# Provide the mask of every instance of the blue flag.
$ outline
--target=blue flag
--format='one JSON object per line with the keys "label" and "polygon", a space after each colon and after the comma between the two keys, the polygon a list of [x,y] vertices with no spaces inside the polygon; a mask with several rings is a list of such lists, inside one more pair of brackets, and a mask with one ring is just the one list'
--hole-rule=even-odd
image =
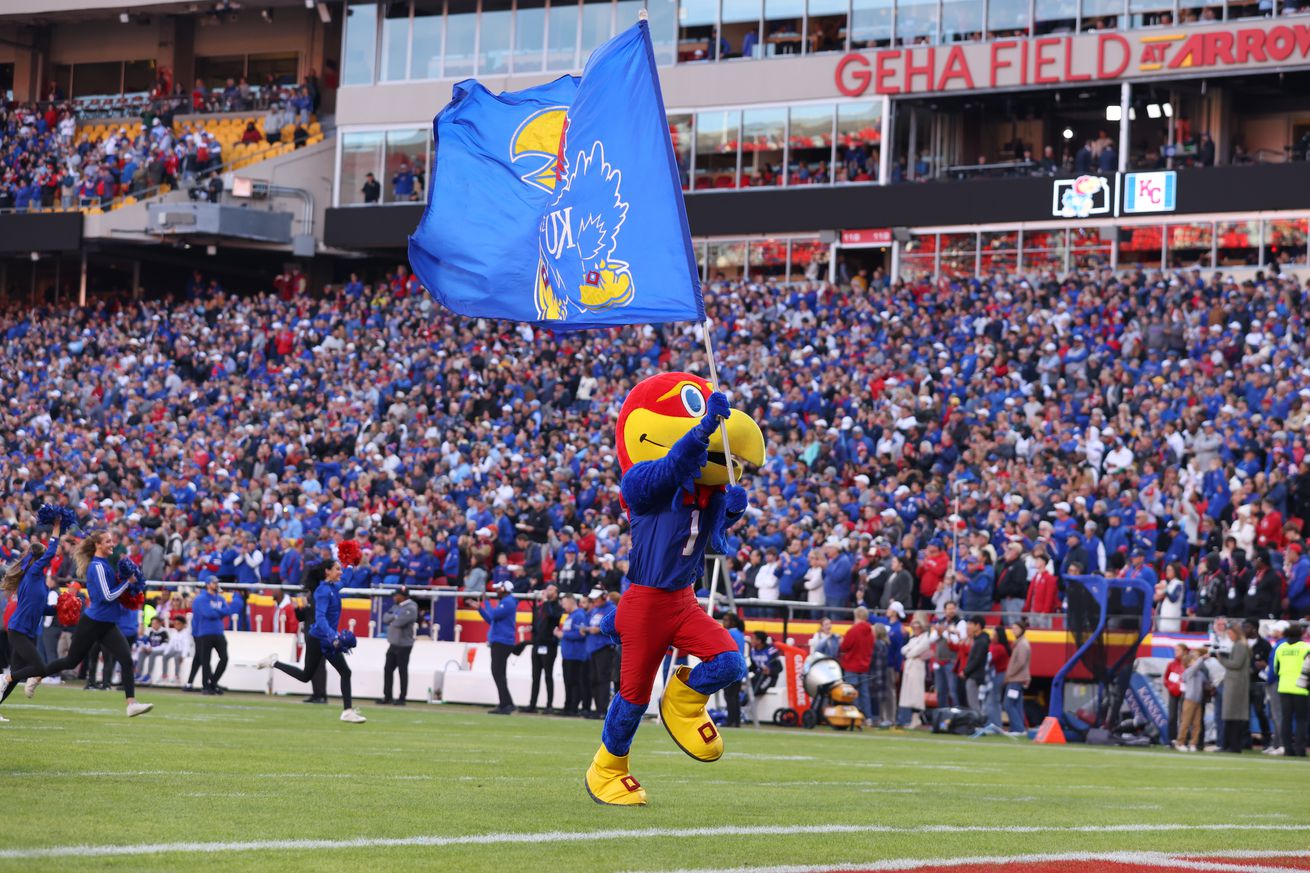
{"label": "blue flag", "polygon": [[437,301],[461,315],[529,322],[562,330],[705,319],[701,289],[646,21],[642,21],[594,51],[580,78],[563,77],[545,86],[494,96],[474,80],[456,84],[453,101],[434,119],[436,153],[431,200],[408,246],[413,270]]}

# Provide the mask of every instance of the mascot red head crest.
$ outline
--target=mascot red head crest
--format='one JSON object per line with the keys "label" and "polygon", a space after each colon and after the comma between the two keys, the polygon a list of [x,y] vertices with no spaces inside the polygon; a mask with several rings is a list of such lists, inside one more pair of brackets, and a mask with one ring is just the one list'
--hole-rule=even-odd
{"label": "mascot red head crest", "polygon": [[[708,381],[696,375],[684,372],[669,372],[646,378],[629,392],[620,411],[616,429],[616,447],[621,470],[625,472],[636,463],[663,457],[671,446],[703,418],[712,387]],[[736,475],[740,478],[743,462],[759,467],[765,461],[765,446],[762,431],[753,419],[741,410],[733,409],[727,421],[730,448],[733,454]],[[709,447],[709,462],[702,468],[696,482],[709,486],[724,485],[729,481],[720,431],[716,430]]]}

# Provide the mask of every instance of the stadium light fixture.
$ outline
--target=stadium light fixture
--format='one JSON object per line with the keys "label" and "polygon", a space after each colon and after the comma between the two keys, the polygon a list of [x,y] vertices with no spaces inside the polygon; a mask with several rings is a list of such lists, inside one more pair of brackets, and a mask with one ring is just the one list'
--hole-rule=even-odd
{"label": "stadium light fixture", "polygon": [[315,8],[315,0],[304,0],[304,5],[306,9],[311,9]]}
{"label": "stadium light fixture", "polygon": [[1113,105],[1107,105],[1105,111],[1105,117],[1107,121],[1116,122],[1120,121],[1122,118],[1122,110],[1120,106],[1111,104]]}
{"label": "stadium light fixture", "polygon": [[1065,127],[1062,133],[1063,138],[1067,141],[1074,139],[1074,132],[1071,128]]}
{"label": "stadium light fixture", "polygon": [[261,9],[261,17],[265,22],[270,24],[273,23],[274,17],[273,10],[270,8]]}
{"label": "stadium light fixture", "polygon": [[121,24],[126,24],[130,23],[130,14],[125,11],[119,14],[119,20]]}
{"label": "stadium light fixture", "polygon": [[1146,104],[1146,109],[1148,117],[1152,119],[1157,119],[1162,116],[1162,112],[1160,106],[1154,103]]}
{"label": "stadium light fixture", "polygon": [[330,24],[332,20],[330,8],[326,2],[317,2],[317,9],[320,19],[323,24]]}
{"label": "stadium light fixture", "polygon": [[1164,116],[1171,118],[1173,117],[1173,108],[1170,102],[1166,102],[1162,104],[1162,108]]}

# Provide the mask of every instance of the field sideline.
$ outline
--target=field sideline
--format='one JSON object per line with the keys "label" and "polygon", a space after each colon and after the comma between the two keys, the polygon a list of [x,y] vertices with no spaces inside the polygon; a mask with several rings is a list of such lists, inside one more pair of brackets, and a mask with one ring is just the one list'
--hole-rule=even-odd
{"label": "field sideline", "polygon": [[[634,772],[651,793],[647,809],[610,809],[595,806],[582,789],[582,773],[599,740],[598,722],[519,715],[498,719],[472,707],[362,707],[370,723],[356,727],[335,721],[340,709],[240,694],[213,699],[156,690],[142,691],[157,710],[130,722],[123,717],[121,694],[45,687],[32,702],[11,697],[0,733],[3,752],[0,870],[289,870],[616,871],[822,868],[871,869],[887,859],[1125,852],[1237,853],[1254,850],[1303,850],[1310,842],[1310,826],[1302,812],[1307,764],[1290,760],[1080,747],[1039,747],[1013,740],[768,729],[727,732],[727,757],[713,766],[692,762],[651,722],[642,727],[634,748]],[[1095,869],[1070,860],[1066,869]]]}

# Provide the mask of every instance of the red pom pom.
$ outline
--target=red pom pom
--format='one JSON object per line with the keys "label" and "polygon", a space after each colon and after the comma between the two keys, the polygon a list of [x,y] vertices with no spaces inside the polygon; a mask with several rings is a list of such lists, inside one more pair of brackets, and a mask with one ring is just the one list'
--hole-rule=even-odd
{"label": "red pom pom", "polygon": [[73,626],[79,621],[82,609],[82,600],[71,590],[60,593],[56,605],[56,618],[61,625],[67,627]]}
{"label": "red pom pom", "polygon": [[146,598],[145,591],[137,593],[125,592],[119,596],[119,603],[126,609],[130,611],[140,610],[144,606]]}
{"label": "red pom pom", "polygon": [[344,566],[353,567],[357,565],[362,558],[362,552],[358,542],[351,540],[340,541],[337,547],[337,555],[339,560]]}

